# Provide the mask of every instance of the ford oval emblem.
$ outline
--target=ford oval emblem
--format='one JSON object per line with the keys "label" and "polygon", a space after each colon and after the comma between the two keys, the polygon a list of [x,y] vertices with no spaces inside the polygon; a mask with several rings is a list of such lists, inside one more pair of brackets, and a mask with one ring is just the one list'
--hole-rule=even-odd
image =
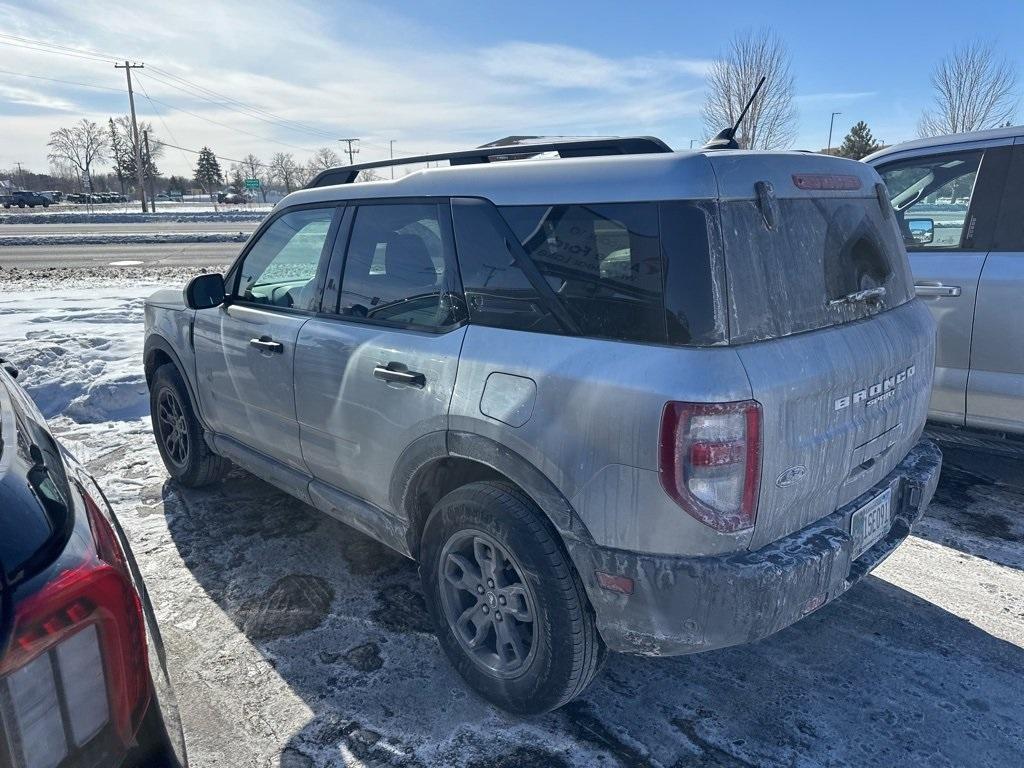
{"label": "ford oval emblem", "polygon": [[775,482],[778,487],[785,488],[792,486],[801,481],[807,471],[805,466],[801,465],[797,465],[784,470],[777,478]]}

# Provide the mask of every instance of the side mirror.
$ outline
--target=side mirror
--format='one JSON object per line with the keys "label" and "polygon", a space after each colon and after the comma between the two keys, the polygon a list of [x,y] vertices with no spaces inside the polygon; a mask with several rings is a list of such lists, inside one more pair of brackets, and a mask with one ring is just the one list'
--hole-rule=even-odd
{"label": "side mirror", "polygon": [[906,219],[907,226],[911,240],[910,244],[917,245],[931,244],[934,239],[934,220],[929,218]]}
{"label": "side mirror", "polygon": [[197,276],[191,279],[186,286],[184,292],[185,302],[189,309],[206,309],[222,305],[225,299],[225,289],[223,275],[212,273]]}

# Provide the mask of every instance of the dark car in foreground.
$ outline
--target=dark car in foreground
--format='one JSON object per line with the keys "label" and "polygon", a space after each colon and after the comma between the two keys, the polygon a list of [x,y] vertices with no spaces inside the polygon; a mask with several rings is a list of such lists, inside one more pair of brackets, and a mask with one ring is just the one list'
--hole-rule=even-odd
{"label": "dark car in foreground", "polygon": [[0,371],[0,766],[16,768],[94,768],[148,766],[181,767],[187,764],[177,709],[166,671],[163,646],[147,593],[130,549],[112,509],[88,472],[56,442],[39,412],[13,378],[17,371],[5,362]]}

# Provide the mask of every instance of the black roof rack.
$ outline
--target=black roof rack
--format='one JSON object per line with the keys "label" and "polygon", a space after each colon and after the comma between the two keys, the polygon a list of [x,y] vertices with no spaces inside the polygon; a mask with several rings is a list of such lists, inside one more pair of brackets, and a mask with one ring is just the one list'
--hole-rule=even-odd
{"label": "black roof rack", "polygon": [[539,141],[533,141],[533,137],[513,137],[525,141],[514,143],[494,143],[474,149],[369,162],[327,169],[319,173],[305,188],[311,188],[352,183],[362,170],[447,160],[451,166],[487,163],[497,161],[528,158],[546,152],[557,152],[561,158],[672,152],[671,148],[658,138],[647,136],[624,137]]}

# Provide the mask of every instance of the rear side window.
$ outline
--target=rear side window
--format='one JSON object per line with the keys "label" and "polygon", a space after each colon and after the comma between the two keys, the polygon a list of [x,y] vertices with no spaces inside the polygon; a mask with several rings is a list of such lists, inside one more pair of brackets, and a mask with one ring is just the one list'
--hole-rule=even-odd
{"label": "rear side window", "polygon": [[711,344],[725,341],[720,282],[714,282],[709,230],[715,225],[703,205],[688,203],[605,203],[502,207],[497,211],[484,201],[457,201],[454,208],[460,262],[471,322],[505,328],[659,344]]}
{"label": "rear side window", "polygon": [[[721,204],[721,218],[727,265],[731,342],[742,343],[774,338],[853,321],[902,304],[913,298],[913,282],[893,214],[881,206],[877,196],[868,198],[814,197],[777,200],[778,212],[770,228],[756,201],[731,201]],[[884,294],[878,303],[844,300],[855,293],[874,288],[884,288]]]}
{"label": "rear side window", "polygon": [[459,307],[453,298],[459,292],[455,266],[447,226],[442,226],[441,207],[433,203],[419,204],[396,204],[362,205],[357,209],[345,259],[339,313],[346,316],[398,325],[435,329],[450,326],[459,321]]}
{"label": "rear side window", "polygon": [[527,255],[571,314],[582,335],[634,341],[666,342],[666,331],[663,292],[663,263],[661,255],[657,204],[647,203],[604,204],[506,207],[499,208]]}

